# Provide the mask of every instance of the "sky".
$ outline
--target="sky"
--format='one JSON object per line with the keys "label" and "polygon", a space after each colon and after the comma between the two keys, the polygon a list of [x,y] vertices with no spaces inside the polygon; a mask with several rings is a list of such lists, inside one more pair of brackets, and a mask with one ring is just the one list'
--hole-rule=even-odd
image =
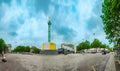
{"label": "sky", "polygon": [[91,42],[92,42],[94,38],[96,38],[100,40],[100,41],[104,43],[109,44],[108,40],[104,37],[106,37],[106,34],[104,33],[102,20],[100,17],[100,16],[102,13],[101,8],[102,10],[102,0],[0,0],[0,38],[3,38],[7,44],[12,44],[13,48],[16,46],[21,45],[36,46],[40,48],[43,42],[44,43],[48,41],[47,35],[48,37],[48,24],[47,26],[48,20],[48,18],[49,16],[52,24],[51,27],[51,38],[52,42],[55,42],[57,46],[57,48],[61,46],[59,45],[64,42],[72,42],[77,45],[81,42],[87,40]]}

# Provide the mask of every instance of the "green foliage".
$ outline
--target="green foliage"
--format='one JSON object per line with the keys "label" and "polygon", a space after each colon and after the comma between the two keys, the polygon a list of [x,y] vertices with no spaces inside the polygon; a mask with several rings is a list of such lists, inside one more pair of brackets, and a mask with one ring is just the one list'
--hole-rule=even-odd
{"label": "green foliage", "polygon": [[30,52],[30,47],[28,46],[18,46],[12,51],[15,52]]}
{"label": "green foliage", "polygon": [[32,52],[33,53],[40,53],[40,49],[38,48],[34,48]]}
{"label": "green foliage", "polygon": [[113,42],[116,43],[120,42],[120,1],[118,0],[104,0],[102,7],[102,13],[103,13],[101,17],[103,21],[104,26],[104,30],[107,36],[106,38],[109,39],[109,42]]}
{"label": "green foliage", "polygon": [[80,43],[77,47],[77,51],[79,51],[85,49],[84,46],[84,42]]}
{"label": "green foliage", "polygon": [[0,50],[3,50],[5,46],[5,43],[3,39],[0,39]]}
{"label": "green foliage", "polygon": [[7,47],[4,40],[1,38],[0,39],[0,54],[2,51],[6,52],[4,51],[8,48]]}
{"label": "green foliage", "polygon": [[102,44],[101,43],[100,48],[107,48],[107,45],[106,44]]}
{"label": "green foliage", "polygon": [[118,45],[119,44],[114,44],[113,50],[114,50],[118,49],[120,44]]}
{"label": "green foliage", "polygon": [[84,49],[89,49],[90,47],[90,42],[86,40],[85,42],[80,43],[77,47],[77,51],[83,50]]}
{"label": "green foliage", "polygon": [[84,50],[84,49],[97,48],[105,48],[111,51],[112,51],[112,47],[111,49],[108,45],[101,43],[98,39],[94,39],[94,40],[91,44],[90,42],[86,40],[85,42],[81,42],[77,47],[77,51]]}
{"label": "green foliage", "polygon": [[86,40],[85,42],[86,46],[85,45],[86,49],[88,49],[92,46],[89,45],[91,45],[89,41]]}
{"label": "green foliage", "polygon": [[25,52],[30,52],[30,48],[31,47],[27,46],[24,48]]}
{"label": "green foliage", "polygon": [[[31,48],[29,46],[18,46],[12,51],[15,52],[30,52]],[[33,53],[39,53],[40,51],[40,49],[39,48],[32,48],[33,49],[32,52]]]}
{"label": "green foliage", "polygon": [[94,39],[94,40],[91,44],[91,48],[100,48],[101,44],[101,43],[98,39]]}
{"label": "green foliage", "polygon": [[108,50],[112,52],[114,50],[112,48],[108,47],[107,48]]}
{"label": "green foliage", "polygon": [[101,44],[101,48],[105,48],[112,52],[113,50],[113,48],[111,48],[107,45],[105,44]]}

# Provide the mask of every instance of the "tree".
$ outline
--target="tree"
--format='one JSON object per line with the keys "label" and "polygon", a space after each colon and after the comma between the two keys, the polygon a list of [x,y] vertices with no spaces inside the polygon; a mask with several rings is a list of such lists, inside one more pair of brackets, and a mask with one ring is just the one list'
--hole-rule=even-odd
{"label": "tree", "polygon": [[90,43],[90,42],[86,40],[85,43],[86,50],[87,49],[89,49],[91,44]]}
{"label": "tree", "polygon": [[90,47],[90,42],[86,40],[85,42],[81,42],[77,47],[77,51],[79,51],[85,49],[89,49]]}
{"label": "tree", "polygon": [[24,48],[25,53],[26,52],[30,52],[30,48],[31,47],[27,46],[25,47]]}
{"label": "tree", "polygon": [[101,17],[103,21],[104,26],[104,30],[107,36],[106,38],[108,39],[110,43],[113,42],[118,44],[119,42],[120,44],[120,1],[118,0],[104,0],[103,4],[102,5],[102,13]]}
{"label": "tree", "polygon": [[100,48],[107,48],[107,45],[106,44],[102,44],[101,43]]}
{"label": "tree", "polygon": [[91,44],[91,48],[100,48],[101,44],[101,43],[98,39],[94,39],[94,40]]}
{"label": "tree", "polygon": [[40,53],[40,49],[38,48],[34,48],[32,52],[33,53]]}
{"label": "tree", "polygon": [[97,48],[102,48],[107,49],[111,51],[112,51],[112,48],[111,48],[107,45],[103,43],[101,43],[98,39],[94,39],[94,40],[91,44],[90,42],[86,40],[85,42],[81,42],[77,47],[77,51],[84,50],[84,49]]}
{"label": "tree", "polygon": [[112,48],[107,45],[106,44],[106,49],[107,49],[112,52],[113,50],[113,48]]}
{"label": "tree", "polygon": [[6,52],[4,51],[8,48],[7,47],[3,39],[1,37],[0,40],[0,53],[2,53],[2,51]]}
{"label": "tree", "polygon": [[28,46],[18,46],[12,51],[15,52],[30,52],[30,47]]}
{"label": "tree", "polygon": [[119,48],[117,44],[114,44],[113,49],[113,50],[117,50],[115,49]]}

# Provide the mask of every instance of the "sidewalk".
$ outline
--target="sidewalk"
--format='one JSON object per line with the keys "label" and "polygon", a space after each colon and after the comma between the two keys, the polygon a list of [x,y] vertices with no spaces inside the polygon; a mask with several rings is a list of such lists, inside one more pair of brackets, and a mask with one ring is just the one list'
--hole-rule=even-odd
{"label": "sidewalk", "polygon": [[108,61],[106,66],[105,71],[116,71],[115,63],[114,60],[114,56],[112,52],[110,55],[110,57]]}
{"label": "sidewalk", "polygon": [[116,62],[115,60],[115,63],[116,71],[120,71],[120,65],[117,60]]}
{"label": "sidewalk", "polygon": [[117,55],[115,53],[114,58],[115,62],[114,60],[115,63],[116,71],[120,71],[120,61]]}

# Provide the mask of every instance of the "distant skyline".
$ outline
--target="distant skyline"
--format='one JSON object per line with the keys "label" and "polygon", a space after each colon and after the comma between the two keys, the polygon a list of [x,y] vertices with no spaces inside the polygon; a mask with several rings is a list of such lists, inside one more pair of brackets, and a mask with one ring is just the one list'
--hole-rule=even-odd
{"label": "distant skyline", "polygon": [[78,44],[84,40],[88,40],[88,41],[92,42],[94,38],[96,38],[100,40],[100,41],[104,43],[109,44],[108,40],[104,38],[106,37],[106,34],[104,32],[103,27],[102,20],[100,17],[100,16],[102,13],[101,8],[102,10],[102,0],[0,0],[0,38],[3,38],[7,44],[12,44],[13,47],[20,45],[23,45],[36,46],[40,48],[42,43],[47,42],[48,28],[47,21],[48,23],[48,17],[50,17],[52,25],[51,32],[52,35],[51,40],[57,44],[57,47],[59,47],[62,42],[73,42],[77,45]]}

